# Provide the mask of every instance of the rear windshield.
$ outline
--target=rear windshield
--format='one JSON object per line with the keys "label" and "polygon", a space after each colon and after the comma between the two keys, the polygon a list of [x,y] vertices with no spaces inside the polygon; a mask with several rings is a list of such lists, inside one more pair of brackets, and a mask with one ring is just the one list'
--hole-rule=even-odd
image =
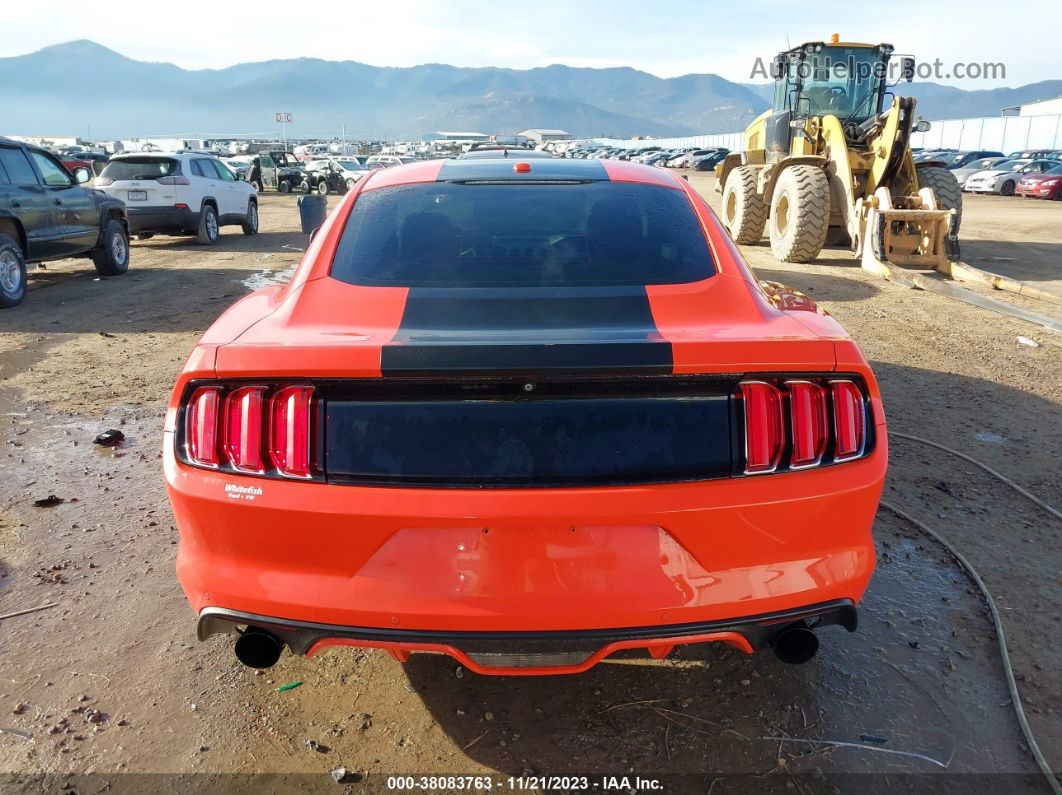
{"label": "rear windshield", "polygon": [[645,184],[602,181],[570,184],[425,183],[372,190],[357,198],[334,258],[331,276],[347,283],[375,286],[462,287],[612,286],[697,282],[714,274],[715,268],[701,226],[685,194],[673,189]]}
{"label": "rear windshield", "polygon": [[100,176],[114,180],[149,180],[161,177],[180,174],[179,162],[173,158],[154,156],[140,156],[110,160],[104,167]]}

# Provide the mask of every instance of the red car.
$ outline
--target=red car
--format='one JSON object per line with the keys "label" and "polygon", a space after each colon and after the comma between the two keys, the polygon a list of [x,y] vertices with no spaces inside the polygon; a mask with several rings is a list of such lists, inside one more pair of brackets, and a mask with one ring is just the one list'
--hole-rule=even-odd
{"label": "red car", "polygon": [[65,168],[73,175],[77,168],[85,168],[89,170],[90,174],[92,173],[92,165],[90,161],[77,157],[66,155],[62,155],[60,160]]}
{"label": "red car", "polygon": [[1062,199],[1062,164],[1041,173],[1024,175],[1016,187],[1016,193],[1022,196],[1046,199]]}
{"label": "red car", "polygon": [[236,632],[235,653],[248,666],[269,667],[286,648],[306,656],[337,645],[387,649],[400,662],[422,651],[447,653],[474,672],[493,674],[552,674],[582,672],[616,650],[637,648],[661,658],[679,643],[724,642],[747,653],[768,646],[789,663],[809,660],[819,646],[815,630],[835,623],[855,631],[858,605],[876,563],[871,531],[887,467],[885,420],[877,384],[865,358],[839,324],[799,293],[757,282],[713,212],[685,181],[663,170],[624,162],[509,158],[429,161],[374,172],[356,184],[317,232],[290,284],[259,289],[230,307],[197,344],[174,387],[165,429],[165,477],[180,535],[177,574],[198,619],[198,638]]}

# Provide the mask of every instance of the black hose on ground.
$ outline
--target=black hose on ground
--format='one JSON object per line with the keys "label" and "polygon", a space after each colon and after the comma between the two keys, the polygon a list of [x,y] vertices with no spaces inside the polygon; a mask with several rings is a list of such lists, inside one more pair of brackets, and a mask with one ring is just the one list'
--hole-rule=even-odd
{"label": "black hose on ground", "polygon": [[[1021,730],[1037,764],[1047,781],[1054,795],[1062,795],[1062,787],[1040,749],[1025,715],[1011,664],[1000,613],[988,588],[972,565],[952,543],[927,525],[900,508],[882,499],[880,505],[911,524],[940,543],[952,556],[979,588],[989,608],[996,634],[1007,684],[1011,697],[1011,701]],[[957,456],[979,467],[1062,521],[1062,512],[1038,498],[1011,480],[987,465],[965,454],[935,442],[912,435],[889,431],[890,436],[918,442],[937,448]]]}

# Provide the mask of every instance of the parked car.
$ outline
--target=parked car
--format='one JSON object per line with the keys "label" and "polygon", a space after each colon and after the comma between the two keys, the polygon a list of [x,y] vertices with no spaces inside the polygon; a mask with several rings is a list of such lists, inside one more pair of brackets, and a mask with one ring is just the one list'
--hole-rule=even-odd
{"label": "parked car", "polygon": [[632,158],[632,162],[636,162],[646,164],[651,160],[657,160],[669,156],[672,150],[665,150],[658,148],[653,148],[640,155]]}
{"label": "parked car", "polygon": [[688,168],[691,162],[694,158],[710,154],[716,151],[711,149],[693,149],[682,152],[668,161],[667,165],[671,168]]}
{"label": "parked car", "polygon": [[238,158],[232,157],[220,157],[219,159],[235,174],[242,179],[246,180],[250,172],[251,164],[251,159]]}
{"label": "parked car", "polygon": [[976,151],[969,151],[950,153],[940,158],[945,164],[948,169],[953,171],[967,166],[977,160],[993,157],[1004,157],[1002,152],[987,150],[978,150]]}
{"label": "parked car", "polygon": [[960,187],[964,187],[966,181],[969,177],[978,172],[994,168],[1002,163],[1009,162],[1009,159],[1005,157],[987,157],[982,159],[973,161],[965,166],[952,170],[952,172],[958,182]]}
{"label": "parked car", "polygon": [[60,155],[59,160],[72,176],[77,168],[84,168],[91,171],[92,164],[89,160],[73,155]]}
{"label": "parked car", "polygon": [[195,235],[202,245],[216,244],[223,225],[239,225],[247,236],[257,234],[259,222],[257,196],[253,187],[235,174],[216,157],[195,153],[132,153],[117,155],[110,159],[95,182],[96,188],[126,203],[131,232],[145,238],[158,234],[177,235]]}
{"label": "parked car", "polygon": [[872,529],[886,470],[887,434],[879,390],[868,362],[839,324],[806,296],[778,285],[761,286],[692,188],[670,172],[649,168],[601,162],[541,159],[518,171],[501,159],[452,160],[395,169],[384,185],[338,206],[288,284],[260,289],[231,306],[188,359],[172,392],[165,431],[163,471],[180,537],[176,571],[198,621],[198,639],[233,632],[237,658],[258,669],[276,663],[285,647],[300,656],[338,645],[385,648],[399,661],[424,650],[449,654],[470,671],[489,674],[554,674],[583,672],[617,649],[648,648],[659,658],[681,643],[724,642],[747,653],[767,647],[792,664],[810,659],[819,644],[815,632],[836,623],[851,631],[876,558]]}
{"label": "parked car", "polygon": [[416,158],[409,156],[387,155],[378,154],[368,157],[365,165],[375,164],[379,164],[385,167],[397,166],[415,162]]}
{"label": "parked car", "polygon": [[1028,197],[1047,199],[1062,199],[1062,165],[1056,165],[1041,173],[1030,173],[1025,175],[1020,179],[1016,188],[1016,193],[1023,196]]}
{"label": "parked car", "polygon": [[105,163],[111,156],[103,152],[91,151],[79,151],[70,154],[85,161]]}
{"label": "parked car", "polygon": [[726,149],[719,149],[715,151],[692,159],[690,163],[690,168],[697,171],[710,171],[714,169],[716,165],[724,160],[729,151]]}
{"label": "parked car", "polygon": [[1025,175],[1032,173],[1041,173],[1053,167],[1056,163],[1046,160],[1037,160],[1020,159],[1005,161],[992,168],[975,173],[968,177],[963,186],[963,190],[980,193],[992,193],[1008,196],[1014,195],[1018,181]]}
{"label": "parked car", "polygon": [[1018,159],[1049,159],[1052,155],[1056,155],[1060,150],[1044,149],[1038,150],[1025,150],[1009,153],[1008,158],[1013,160]]}
{"label": "parked car", "polygon": [[129,247],[126,211],[122,202],[83,185],[91,179],[91,173],[82,166],[69,173],[60,159],[43,149],[0,137],[0,307],[11,307],[20,303],[25,295],[27,278],[26,264],[71,257],[91,257],[98,273],[104,277],[125,274],[129,264]]}
{"label": "parked car", "polygon": [[303,186],[303,191],[324,194],[331,192],[344,193],[353,188],[357,182],[369,173],[369,169],[355,160],[344,158],[329,158],[310,161],[306,167],[306,180]]}
{"label": "parked car", "polygon": [[654,166],[659,166],[664,167],[666,164],[675,154],[675,150],[666,150],[668,151],[657,152],[646,158],[642,161],[645,165]]}
{"label": "parked car", "polygon": [[956,149],[930,149],[917,152],[912,157],[915,162],[920,162],[930,160],[937,160],[956,153]]}
{"label": "parked car", "polygon": [[310,162],[327,157],[330,153],[330,148],[328,144],[320,143],[293,147],[292,155],[301,162]]}
{"label": "parked car", "polygon": [[248,175],[248,182],[258,193],[268,189],[275,189],[282,193],[289,193],[301,187],[305,179],[303,164],[291,153],[282,151],[259,151],[252,160]]}

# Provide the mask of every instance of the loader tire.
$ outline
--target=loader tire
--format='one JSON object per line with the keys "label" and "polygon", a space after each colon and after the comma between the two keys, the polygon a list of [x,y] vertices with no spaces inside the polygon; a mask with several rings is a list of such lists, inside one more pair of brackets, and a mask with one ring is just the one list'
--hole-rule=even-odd
{"label": "loader tire", "polygon": [[724,223],[734,241],[739,244],[754,244],[762,238],[767,217],[767,206],[757,192],[757,172],[748,166],[741,166],[734,169],[727,178],[723,194],[723,205]]}
{"label": "loader tire", "polygon": [[795,165],[785,169],[776,182],[770,205],[769,230],[772,252],[779,261],[799,263],[811,262],[817,257],[824,245],[830,218],[830,192],[827,178],[822,168],[810,165]]}
{"label": "loader tire", "polygon": [[918,179],[920,187],[928,187],[932,189],[940,207],[944,209],[955,209],[957,213],[955,231],[957,232],[961,223],[962,215],[962,190],[954,174],[946,168],[934,167],[925,167],[917,170]]}

